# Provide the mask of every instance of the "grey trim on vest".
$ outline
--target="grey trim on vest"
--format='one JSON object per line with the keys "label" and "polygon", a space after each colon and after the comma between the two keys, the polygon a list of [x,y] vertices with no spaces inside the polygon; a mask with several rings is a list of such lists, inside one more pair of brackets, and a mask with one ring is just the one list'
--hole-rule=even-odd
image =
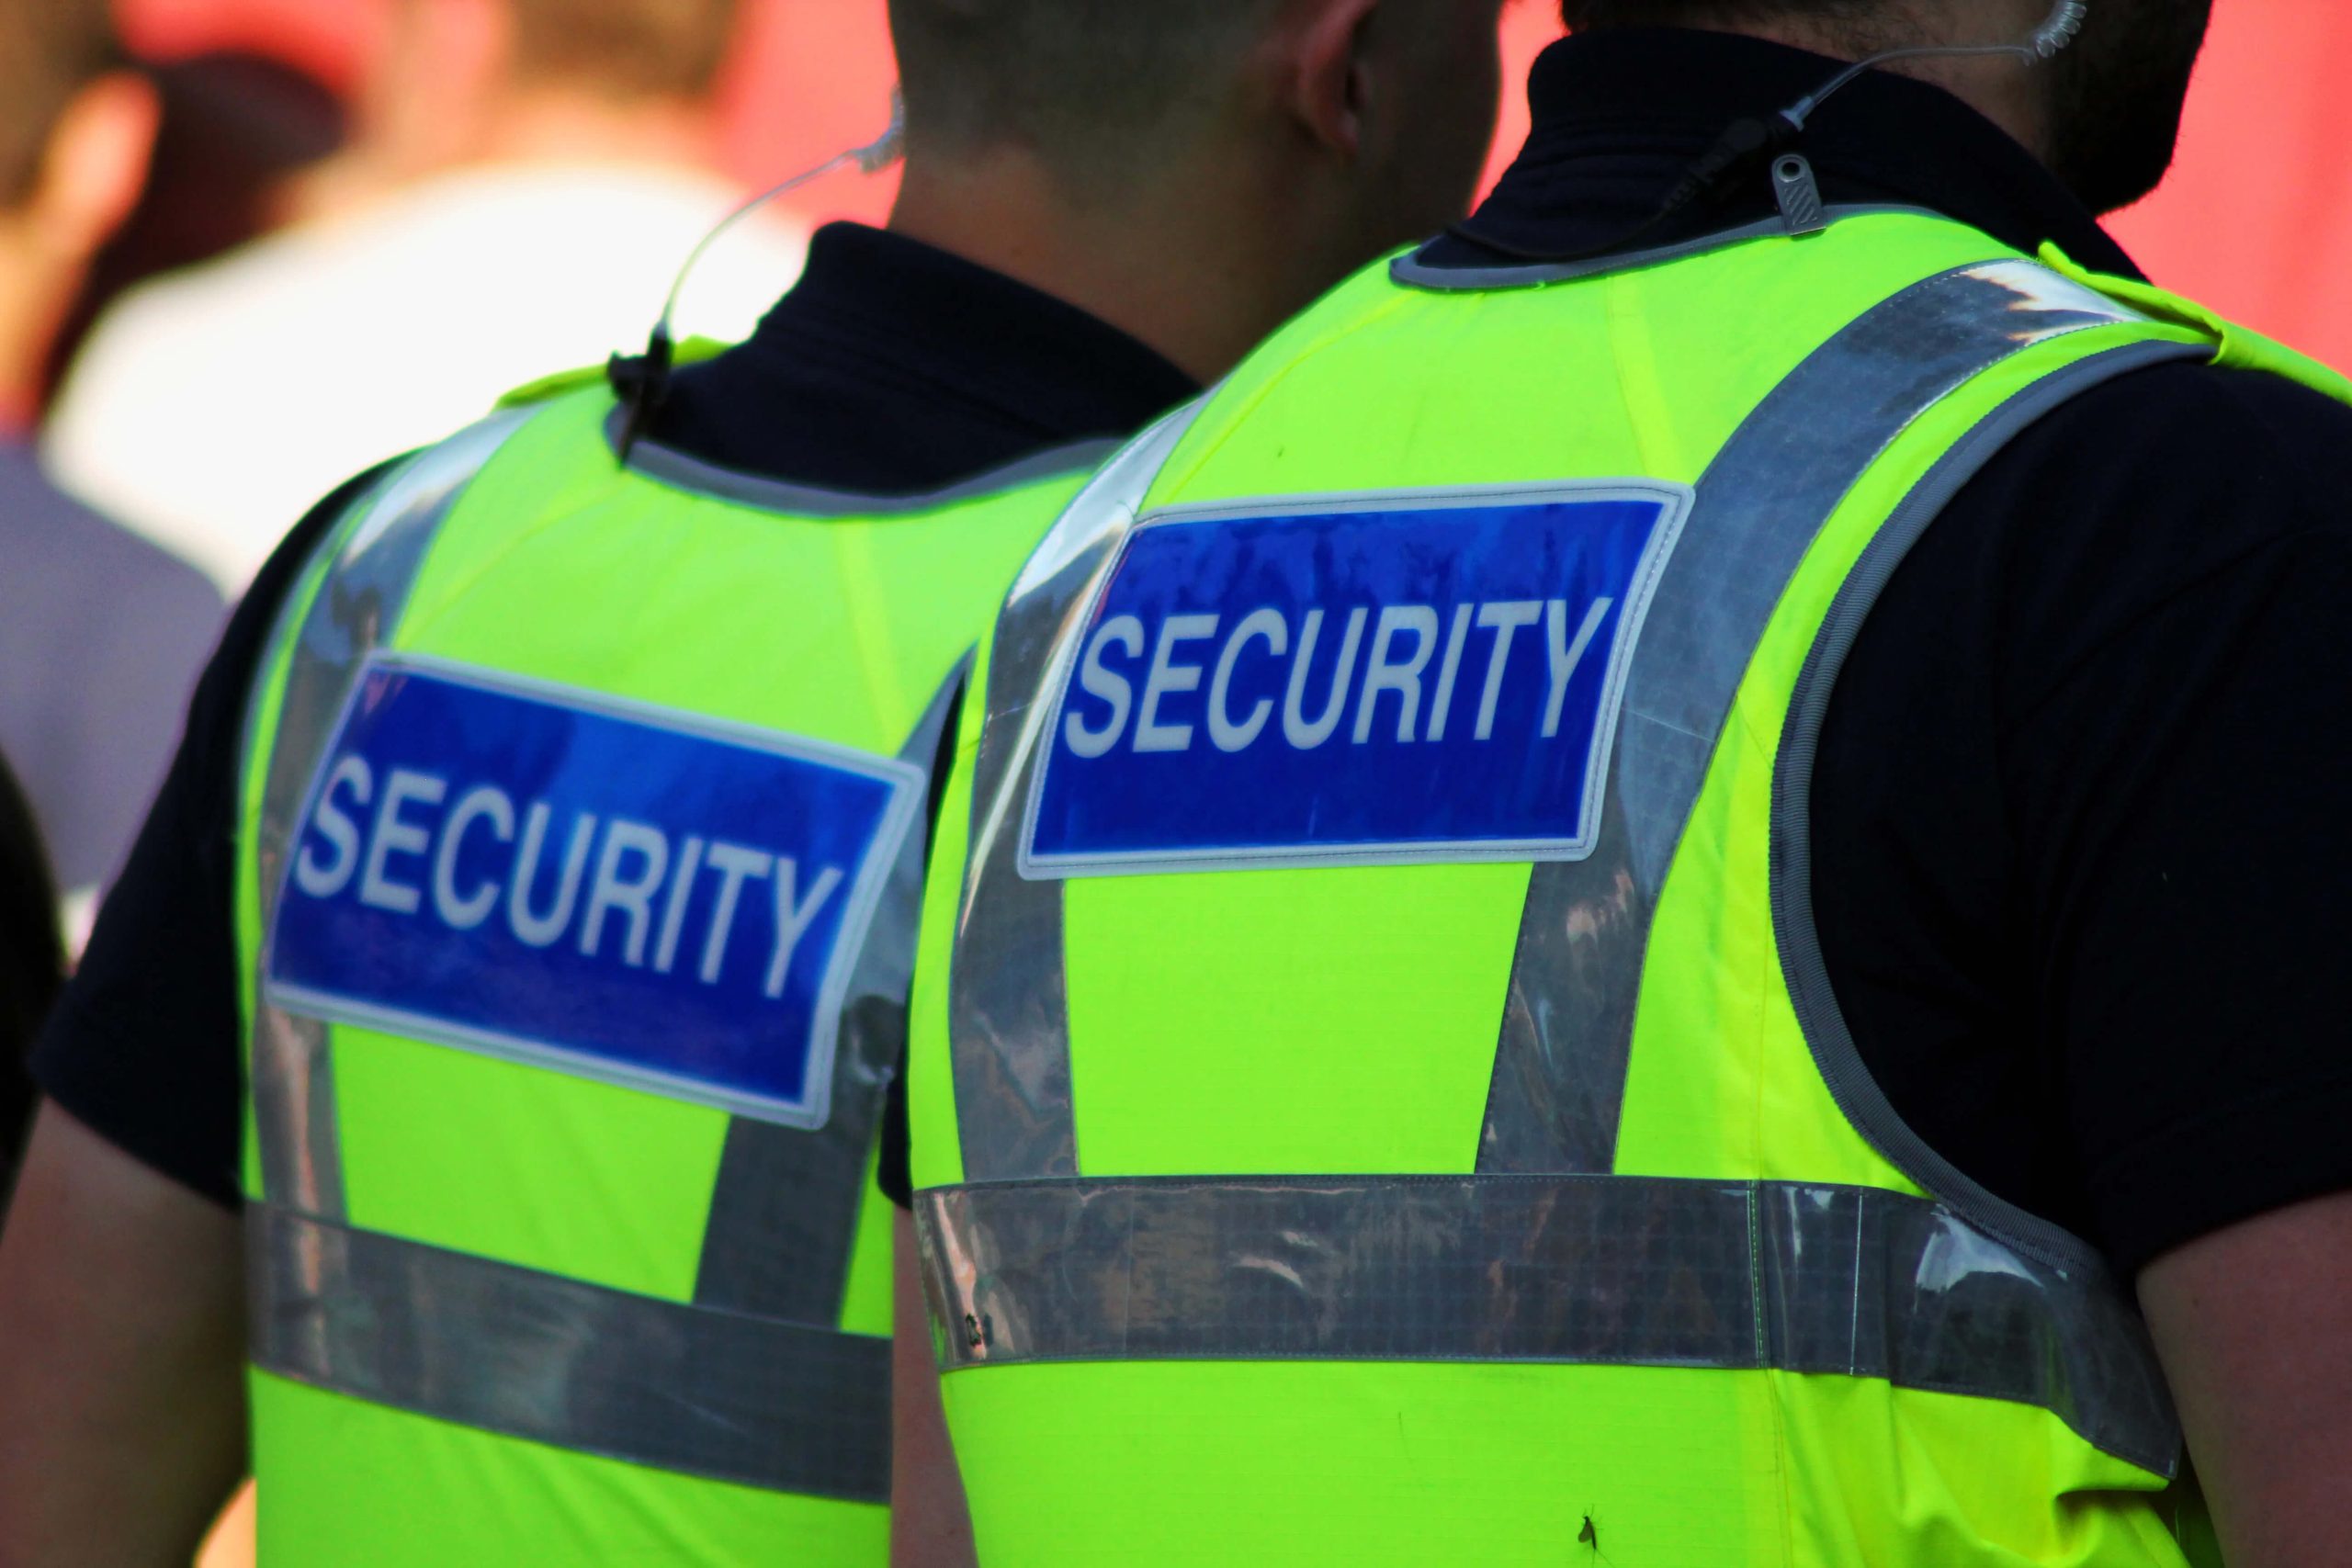
{"label": "grey trim on vest", "polygon": [[249,1315],[254,1360],[264,1371],[322,1390],[457,1424],[636,1464],[782,1492],[882,1505],[889,1489],[889,1340],[659,1301],[257,1205],[249,1212]]}
{"label": "grey trim on vest", "polygon": [[1657,900],[1704,782],[1730,708],[1767,626],[1819,531],[1891,444],[1929,408],[2012,355],[2061,336],[2142,318],[2034,263],[2010,259],[1951,270],[1914,285],[1866,312],[1809,357],[1758,405],[1710,465],[1645,623],[1621,714],[1601,840],[1587,861],[1538,864],[1532,874],[1506,1000],[1477,1168],[1484,1172],[1609,1172],[1613,1167],[1637,1001]]}
{"label": "grey trim on vest", "polygon": [[345,1192],[341,1162],[328,1025],[319,1019],[295,1014],[256,997],[251,1043],[251,1071],[257,1147],[264,1190],[274,1201],[328,1217],[340,1217],[345,1213]]}
{"label": "grey trim on vest", "polygon": [[2196,344],[2145,341],[2097,355],[2043,378],[2010,400],[1958,443],[1911,492],[1873,539],[1834,602],[1801,674],[1781,740],[1773,785],[1771,903],[1777,945],[1799,1021],[1839,1109],[1878,1152],[1973,1226],[1998,1238],[2042,1266],[2104,1280],[2109,1269],[2097,1251],[2065,1230],[1996,1197],[1930,1148],[1902,1120],[1863,1063],[1830,983],[1814,911],[1811,793],[1822,731],[1837,681],[1867,618],[1893,575],[1934,520],[1987,462],[2023,431],[2068,400],[2117,377],[2157,365],[2210,355]]}
{"label": "grey trim on vest", "polygon": [[2049,1410],[2098,1449],[2166,1476],[2177,1464],[2179,1428],[2143,1326],[2123,1299],[2017,1257],[1943,1205],[1878,1189],[1604,1177],[1549,1176],[1058,1181],[962,1187],[918,1194],[926,1288],[945,1371],[1034,1362],[1176,1360],[1466,1361],[1785,1371],[1886,1380],[1898,1386],[2025,1404]]}
{"label": "grey trim on vest", "polygon": [[1075,498],[1016,582],[1001,615],[990,656],[984,728],[974,773],[968,878],[951,962],[950,999],[953,1076],[965,1170],[974,1180],[1076,1175],[1078,1166],[1071,1089],[1060,882],[1023,880],[1018,869],[1020,826],[1064,663],[1075,640],[1069,634],[1087,611],[1159,472],[1206,402],[1206,398],[1178,410],[1140,435]]}
{"label": "grey trim on vest", "polygon": [[[839,1319],[864,1202],[878,1120],[889,1083],[900,1070],[927,857],[927,835],[910,832],[877,905],[841,1010],[830,1120],[814,1132],[738,1116],[729,1124],[705,1235],[695,1299],[697,1305],[827,1326]],[[936,694],[899,757],[931,776],[970,669],[968,654]]]}
{"label": "grey trim on vest", "polygon": [[[430,546],[468,484],[534,412],[520,409],[494,415],[410,460],[384,481],[330,537],[326,577],[299,628],[282,623],[277,636],[295,637],[274,745],[265,776],[255,856],[263,941],[266,944],[306,797],[364,663],[396,630]],[[252,1093],[265,1193],[272,1203],[329,1218],[340,1218],[345,1206],[327,1025],[323,1021],[261,1001],[257,985],[253,1033]],[[271,680],[283,642],[277,641],[262,668],[260,682]],[[258,686],[248,714],[259,710]]]}
{"label": "grey trim on vest", "polygon": [[[648,439],[638,441],[626,466],[639,475],[699,495],[788,515],[822,519],[909,515],[1000,494],[1035,482],[1092,469],[1120,446],[1115,439],[1077,442],[1047,449],[978,476],[927,492],[882,494],[802,485],[750,474],[714,464]],[[616,406],[605,422],[605,442],[617,455],[627,411]]]}
{"label": "grey trim on vest", "polygon": [[[1442,292],[1498,292],[1640,270],[1688,259],[1764,238],[1805,239],[1813,235],[1791,236],[1786,220],[1776,217],[1708,234],[1672,245],[1562,262],[1519,262],[1489,267],[1453,267],[1433,265],[1423,259],[1431,245],[1426,245],[1392,262],[1391,279],[1400,287]],[[1858,217],[1893,214],[1931,218],[1950,224],[1950,217],[1926,209],[1896,204],[1850,204],[1828,208],[1826,215],[1829,223]]]}

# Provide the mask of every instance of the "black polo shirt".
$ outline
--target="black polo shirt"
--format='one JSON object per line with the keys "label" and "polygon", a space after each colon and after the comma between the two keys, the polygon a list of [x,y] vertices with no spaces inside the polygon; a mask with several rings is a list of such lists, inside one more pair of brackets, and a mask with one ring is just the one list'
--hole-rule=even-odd
{"label": "black polo shirt", "polygon": [[[836,224],[817,234],[804,277],[741,347],[680,373],[654,434],[691,456],[761,478],[887,495],[933,491],[1074,441],[1124,435],[1197,389],[1182,373],[1143,344],[1063,302],[926,245],[866,228]],[[273,622],[304,564],[365,478],[315,509],[279,548],[236,615],[196,694],[181,751],[76,976],[36,1048],[35,1072],[45,1092],[74,1115],[151,1167],[223,1204],[237,1202],[241,1109],[239,964],[232,914],[238,753],[246,701]]]}
{"label": "black polo shirt", "polygon": [[[1832,984],[1865,1059],[1899,1112],[1931,1147],[1996,1194],[2087,1236],[2129,1274],[2170,1247],[2273,1208],[2352,1186],[2352,1052],[2343,1050],[2352,979],[2337,951],[2352,844],[2352,410],[2279,378],[2188,364],[2143,370],[2086,394],[2019,437],[1950,506],[1888,586],[1835,692],[1813,787],[1815,898]],[[1470,227],[1515,253],[1582,254],[1649,225],[1643,247],[1676,243],[1771,216],[1763,171],[1655,226],[1664,198],[1736,118],[1776,110],[1822,85],[1838,62],[1727,34],[1661,30],[1578,37],[1548,51],[1532,81],[1535,127],[1523,153]],[[1819,111],[1805,146],[1829,199],[1938,209],[2029,253],[2052,240],[2087,266],[2132,276],[2131,260],[2021,147],[1950,95],[1905,78],[1871,74]],[[1436,247],[1440,263],[1492,267],[1510,256],[1463,239]]]}

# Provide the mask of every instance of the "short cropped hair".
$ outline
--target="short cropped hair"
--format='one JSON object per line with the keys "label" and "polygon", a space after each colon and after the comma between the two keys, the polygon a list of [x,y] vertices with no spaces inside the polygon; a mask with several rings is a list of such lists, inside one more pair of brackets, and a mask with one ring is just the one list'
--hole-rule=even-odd
{"label": "short cropped hair", "polygon": [[615,97],[694,101],[707,97],[716,87],[732,51],[738,10],[737,0],[513,0],[515,27],[515,72],[523,79],[584,85]]}
{"label": "short cropped hair", "polygon": [[125,62],[113,26],[108,0],[0,0],[0,204],[14,204],[29,193],[53,130],[75,96],[92,82]]}
{"label": "short cropped hair", "polygon": [[1283,0],[889,0],[888,13],[898,51],[910,139],[915,144],[967,150],[1006,141],[1022,144],[1069,169],[1105,168],[1153,144],[1157,135],[1213,116],[1224,63],[1239,60]]}
{"label": "short cropped hair", "polygon": [[1727,25],[1797,17],[1848,21],[1867,17],[1890,8],[1887,0],[1562,0],[1562,17],[1571,30],[1594,30],[1621,28],[1710,24]]}

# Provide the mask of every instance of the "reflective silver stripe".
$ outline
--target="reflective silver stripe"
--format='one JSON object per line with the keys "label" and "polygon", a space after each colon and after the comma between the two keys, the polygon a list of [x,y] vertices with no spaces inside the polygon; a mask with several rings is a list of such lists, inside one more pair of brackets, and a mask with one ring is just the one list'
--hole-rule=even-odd
{"label": "reflective silver stripe", "polygon": [[[926,863],[927,833],[910,833],[877,905],[841,1010],[830,1121],[820,1130],[801,1130],[740,1116],[730,1123],[707,1226],[695,1297],[698,1304],[808,1324],[831,1325],[839,1318],[865,1189],[866,1171],[884,1095],[904,1057],[907,1014]],[[968,659],[942,685],[899,756],[931,775],[968,674]]]}
{"label": "reflective silver stripe", "polygon": [[[331,565],[310,611],[297,628],[274,745],[266,773],[255,854],[263,940],[266,944],[300,808],[366,656],[390,639],[431,544],[468,483],[536,411],[515,410],[494,416],[412,459],[359,506],[334,539]],[[332,1218],[345,1213],[327,1033],[324,1023],[257,1001],[253,1046],[252,1088],[265,1191],[272,1202]],[[278,663],[275,648],[260,676],[268,681]]]}
{"label": "reflective silver stripe", "polygon": [[1027,1362],[1194,1359],[1521,1362],[1788,1371],[1888,1380],[1900,1386],[2027,1404],[2050,1410],[2098,1448],[2163,1474],[2177,1462],[2178,1427],[2143,1325],[2120,1297],[2022,1258],[1943,1206],[1886,1191],[1849,1188],[1560,1176],[1017,1183],[941,1190],[918,1195],[928,1292],[947,1371]]}
{"label": "reflective silver stripe", "polygon": [[968,886],[951,961],[950,995],[953,1076],[965,1170],[974,1180],[1068,1175],[1078,1169],[1070,1085],[1060,883],[1023,881],[1017,867],[1021,812],[1039,758],[1043,728],[1052,716],[1044,694],[1055,689],[1077,625],[1161,468],[1205,404],[1205,398],[1171,414],[1136,438],[1075,498],[1013,588],[998,624],[990,658],[985,727],[975,769]]}
{"label": "reflective silver stripe", "polygon": [[250,1331],[257,1366],[306,1384],[447,1421],[642,1465],[780,1491],[868,1503],[887,1502],[889,1478],[889,1341],[640,1297],[256,1205],[247,1215],[251,1240]]}
{"label": "reflective silver stripe", "polygon": [[1893,441],[1928,409],[2005,359],[2058,336],[2144,319],[2034,263],[2010,260],[1961,268],[1920,282],[1864,314],[1803,363],[1749,416],[1702,476],[1682,537],[1649,611],[1621,715],[1602,839],[1589,860],[1537,865],[1529,885],[1477,1163],[1481,1172],[1608,1172],[1613,1163],[1637,996],[1655,906],[1740,682],[1788,584],[1822,526]]}

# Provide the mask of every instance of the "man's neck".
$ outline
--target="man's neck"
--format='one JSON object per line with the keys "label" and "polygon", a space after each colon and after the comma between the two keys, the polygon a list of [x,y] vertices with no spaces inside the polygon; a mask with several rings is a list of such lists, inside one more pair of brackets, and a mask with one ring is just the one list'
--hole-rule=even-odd
{"label": "man's neck", "polygon": [[[1927,58],[1890,62],[1884,69],[1938,86],[1958,97],[2040,157],[2046,145],[2046,115],[2040,84],[2027,62],[2013,55]],[[2021,42],[2033,33],[2034,24],[2005,16],[1988,22],[1981,14],[1928,27],[1860,35],[1834,24],[1796,17],[1724,29],[1850,62],[1889,50],[1935,46],[1970,47]]]}
{"label": "man's neck", "polygon": [[1074,200],[1029,160],[1011,154],[963,161],[946,168],[910,159],[889,228],[1060,299],[1135,337],[1204,384],[1216,379],[1305,299],[1283,299],[1283,266],[1259,253],[1270,239],[1258,225],[1218,220],[1235,204],[1212,176],[1188,184],[1180,175],[1163,175],[1144,201],[1122,191],[1098,204]]}

